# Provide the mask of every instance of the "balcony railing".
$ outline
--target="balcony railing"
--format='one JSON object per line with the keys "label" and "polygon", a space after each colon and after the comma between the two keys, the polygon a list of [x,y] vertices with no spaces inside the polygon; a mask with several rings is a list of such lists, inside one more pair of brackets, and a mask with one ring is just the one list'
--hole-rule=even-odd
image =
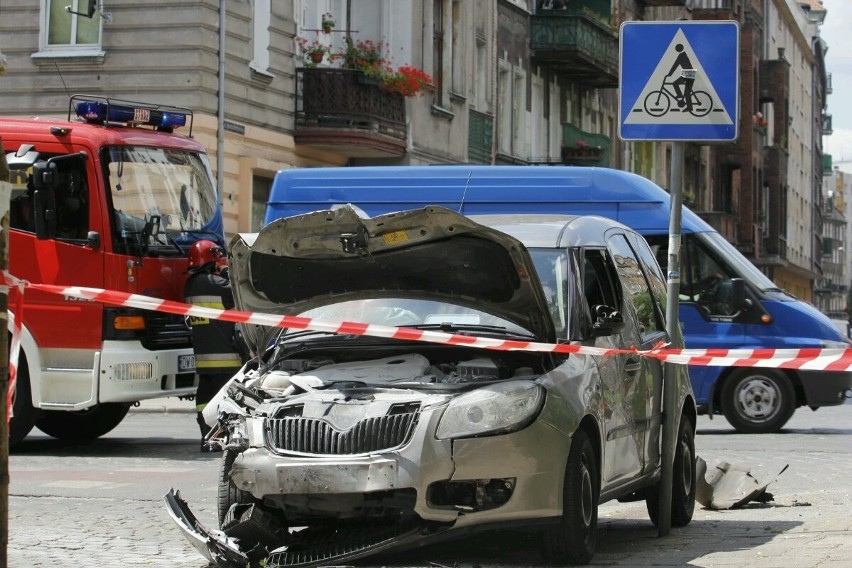
{"label": "balcony railing", "polygon": [[468,161],[475,163],[490,164],[492,160],[493,124],[493,116],[470,110],[469,116]]}
{"label": "balcony railing", "polygon": [[832,114],[822,114],[822,129],[821,131],[822,135],[830,135],[833,133],[832,124]]}
{"label": "balcony railing", "polygon": [[595,87],[616,87],[618,83],[618,38],[615,28],[611,25],[609,0],[582,0],[569,3],[567,9],[555,10],[538,10],[531,17],[530,45],[536,59],[561,72],[580,83]]}
{"label": "balcony railing", "polygon": [[561,156],[563,163],[569,165],[602,166],[610,166],[610,160],[611,138],[603,134],[586,132],[569,123],[563,123],[562,151]]}
{"label": "balcony railing", "polygon": [[689,0],[640,0],[643,5],[659,7],[663,6],[686,6],[688,1]]}
{"label": "balcony railing", "polygon": [[400,95],[382,91],[375,81],[354,70],[325,68],[303,68],[296,70],[296,103],[294,137],[296,143],[336,151],[352,157],[396,157],[405,155],[407,135],[404,97]]}
{"label": "balcony railing", "polygon": [[733,11],[735,4],[738,0],[687,0],[686,4],[687,8],[693,11],[704,10],[718,10]]}

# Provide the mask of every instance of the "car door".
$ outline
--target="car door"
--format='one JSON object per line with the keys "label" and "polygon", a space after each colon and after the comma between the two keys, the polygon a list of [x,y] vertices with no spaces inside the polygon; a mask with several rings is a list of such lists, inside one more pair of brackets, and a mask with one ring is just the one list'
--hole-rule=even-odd
{"label": "car door", "polygon": [[[636,375],[640,368],[640,357],[631,355],[619,354],[597,357],[601,391],[601,416],[603,432],[602,480],[605,487],[617,485],[631,480],[641,474],[643,466],[641,441],[637,441],[635,431],[636,412],[632,408],[637,384]],[[583,250],[582,288],[590,323],[596,307],[602,305],[621,310],[624,302],[613,255],[605,248],[587,248]],[[638,337],[635,321],[629,321],[623,333],[596,337],[594,345],[598,347],[617,349]]]}
{"label": "car door", "polygon": [[[623,292],[623,316],[627,324],[621,336],[623,342],[619,347],[627,349],[635,347],[641,350],[651,349],[666,338],[664,322],[658,302],[660,291],[653,292],[639,257],[623,232],[611,232],[608,236],[608,245],[613,255],[617,272]],[[642,463],[642,469],[658,464],[657,438],[660,421],[662,366],[657,360],[632,354],[626,358],[623,397],[631,441],[635,444]]]}

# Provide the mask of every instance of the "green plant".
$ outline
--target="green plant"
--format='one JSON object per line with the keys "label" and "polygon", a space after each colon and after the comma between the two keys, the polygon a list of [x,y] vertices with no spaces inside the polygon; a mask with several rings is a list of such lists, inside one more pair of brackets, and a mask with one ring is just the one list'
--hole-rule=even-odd
{"label": "green plant", "polygon": [[304,58],[304,65],[307,67],[314,67],[324,59],[326,55],[331,55],[331,47],[317,40],[310,41],[303,37],[297,36],[295,40],[300,49]]}
{"label": "green plant", "polygon": [[385,56],[382,43],[371,40],[357,40],[347,37],[345,41],[345,47],[330,57],[331,61],[340,61],[342,68],[357,70],[367,77],[374,78],[378,83],[380,88],[385,91],[408,97],[433,89],[433,82],[430,76],[419,68],[405,65],[395,69],[390,60]]}

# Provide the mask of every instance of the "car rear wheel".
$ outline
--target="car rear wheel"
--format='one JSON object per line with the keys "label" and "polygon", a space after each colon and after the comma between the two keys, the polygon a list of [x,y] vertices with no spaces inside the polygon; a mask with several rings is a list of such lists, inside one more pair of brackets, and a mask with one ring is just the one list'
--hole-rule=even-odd
{"label": "car rear wheel", "polygon": [[[695,433],[692,421],[688,416],[682,414],[679,427],[674,459],[672,481],[671,514],[671,525],[675,527],[684,527],[691,521],[695,506],[696,484],[696,461],[694,439]],[[656,526],[659,518],[659,492],[655,490],[648,493],[646,497],[646,505],[651,522]]]}
{"label": "car rear wheel", "polygon": [[791,382],[783,373],[770,369],[747,369],[738,369],[726,380],[721,393],[721,408],[728,422],[738,431],[744,433],[766,433],[777,432],[787,423],[795,409],[795,394]]}
{"label": "car rear wheel", "polygon": [[9,447],[13,448],[25,438],[35,425],[38,413],[32,405],[31,389],[27,361],[22,355],[18,366],[13,404],[13,414],[9,427]]}
{"label": "car rear wheel", "polygon": [[236,487],[230,477],[232,466],[238,454],[233,450],[226,450],[222,457],[219,477],[217,503],[219,525],[221,528],[225,520],[226,516],[232,505],[252,503],[254,500],[251,494]]}
{"label": "car rear wheel", "polygon": [[596,545],[598,506],[600,487],[596,454],[587,434],[582,430],[577,430],[573,435],[563,487],[563,514],[557,526],[553,527],[545,536],[545,551],[550,561],[555,563],[586,564],[593,558]]}
{"label": "car rear wheel", "polygon": [[43,433],[64,441],[80,441],[91,440],[104,435],[114,429],[126,416],[130,407],[129,403],[103,403],[89,409],[78,412],[56,411],[42,411],[41,417],[37,420],[36,425]]}

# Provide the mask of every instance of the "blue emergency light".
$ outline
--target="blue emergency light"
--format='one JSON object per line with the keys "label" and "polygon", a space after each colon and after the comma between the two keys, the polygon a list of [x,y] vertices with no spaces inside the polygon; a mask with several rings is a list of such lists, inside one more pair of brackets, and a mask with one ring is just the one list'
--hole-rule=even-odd
{"label": "blue emergency light", "polygon": [[150,126],[160,131],[171,132],[175,128],[186,126],[187,116],[192,117],[192,111],[184,108],[111,99],[99,96],[81,95],[73,95],[69,107],[69,121],[72,106],[76,115],[87,123],[105,125]]}

